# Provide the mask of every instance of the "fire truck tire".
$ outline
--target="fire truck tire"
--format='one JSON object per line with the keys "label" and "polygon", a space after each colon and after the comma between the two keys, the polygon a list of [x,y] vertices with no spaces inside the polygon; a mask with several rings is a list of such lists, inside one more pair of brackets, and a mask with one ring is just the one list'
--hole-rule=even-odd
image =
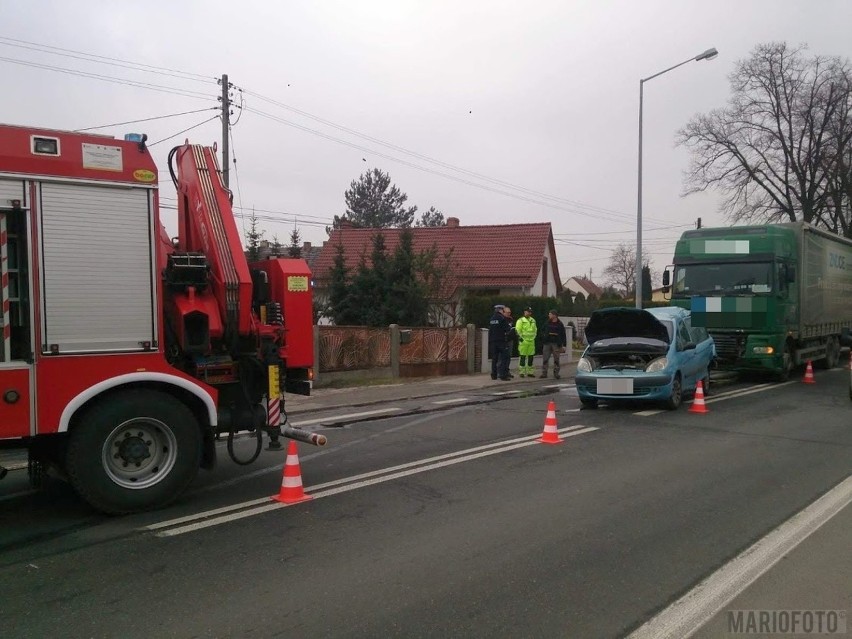
{"label": "fire truck tire", "polygon": [[96,509],[109,514],[121,514],[141,511],[164,506],[184,491],[197,474],[201,459],[202,437],[197,421],[188,407],[167,393],[145,389],[131,389],[110,395],[88,409],[70,433],[66,458],[66,470],[71,483],[80,496]]}

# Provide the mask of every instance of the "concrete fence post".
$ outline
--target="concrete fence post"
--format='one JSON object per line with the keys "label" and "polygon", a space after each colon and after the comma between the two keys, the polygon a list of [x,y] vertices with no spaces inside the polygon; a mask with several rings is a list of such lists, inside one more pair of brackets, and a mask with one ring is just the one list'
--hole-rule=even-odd
{"label": "concrete fence post", "polygon": [[400,328],[398,324],[392,324],[389,326],[390,334],[390,356],[391,376],[394,378],[400,378]]}
{"label": "concrete fence post", "polygon": [[491,371],[491,367],[488,350],[488,329],[480,329],[480,335],[482,340],[481,359],[481,372],[487,372]]}
{"label": "concrete fence post", "polygon": [[467,366],[468,374],[475,374],[475,357],[476,335],[476,328],[474,324],[466,324],[467,332]]}

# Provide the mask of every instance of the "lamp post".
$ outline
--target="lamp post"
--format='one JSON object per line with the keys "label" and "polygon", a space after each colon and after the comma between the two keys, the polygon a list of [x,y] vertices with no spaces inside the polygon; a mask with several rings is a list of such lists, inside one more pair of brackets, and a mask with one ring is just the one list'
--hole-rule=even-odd
{"label": "lamp post", "polygon": [[717,48],[711,48],[698,55],[650,76],[640,80],[639,121],[638,154],[638,185],[637,208],[637,236],[635,282],[635,308],[642,308],[642,188],[643,110],[643,95],[644,83],[692,61],[711,60],[718,56]]}

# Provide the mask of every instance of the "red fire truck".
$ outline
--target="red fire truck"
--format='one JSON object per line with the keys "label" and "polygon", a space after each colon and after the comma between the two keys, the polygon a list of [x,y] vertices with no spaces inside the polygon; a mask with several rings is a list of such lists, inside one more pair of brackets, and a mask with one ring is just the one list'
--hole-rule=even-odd
{"label": "red fire truck", "polygon": [[187,143],[170,151],[168,164],[178,199],[178,238],[169,238],[159,219],[158,170],[142,135],[129,134],[122,140],[104,136],[0,125],[0,260],[2,316],[0,351],[0,447],[27,447],[32,476],[49,467],[57,469],[92,506],[107,513],[125,513],[162,506],[183,492],[201,468],[215,465],[215,440],[225,433],[234,461],[233,435],[242,431],[255,432],[259,454],[264,431],[277,447],[279,434],[319,444],[316,437],[293,428],[281,431],[284,392],[310,394],[313,361],[312,294],[310,270],[302,259],[271,259],[249,265],[242,250],[229,191],[223,184],[214,149]]}

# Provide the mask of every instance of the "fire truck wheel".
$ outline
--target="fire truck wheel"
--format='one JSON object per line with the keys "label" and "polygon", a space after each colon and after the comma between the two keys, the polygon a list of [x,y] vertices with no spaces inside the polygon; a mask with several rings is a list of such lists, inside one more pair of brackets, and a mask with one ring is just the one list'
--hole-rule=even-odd
{"label": "fire truck wheel", "polygon": [[163,506],[180,494],[194,478],[200,466],[202,439],[196,419],[188,407],[167,393],[144,389],[133,389],[112,394],[94,405],[82,416],[70,433],[66,459],[66,470],[72,484],[79,494],[96,509],[111,514],[129,513]]}

